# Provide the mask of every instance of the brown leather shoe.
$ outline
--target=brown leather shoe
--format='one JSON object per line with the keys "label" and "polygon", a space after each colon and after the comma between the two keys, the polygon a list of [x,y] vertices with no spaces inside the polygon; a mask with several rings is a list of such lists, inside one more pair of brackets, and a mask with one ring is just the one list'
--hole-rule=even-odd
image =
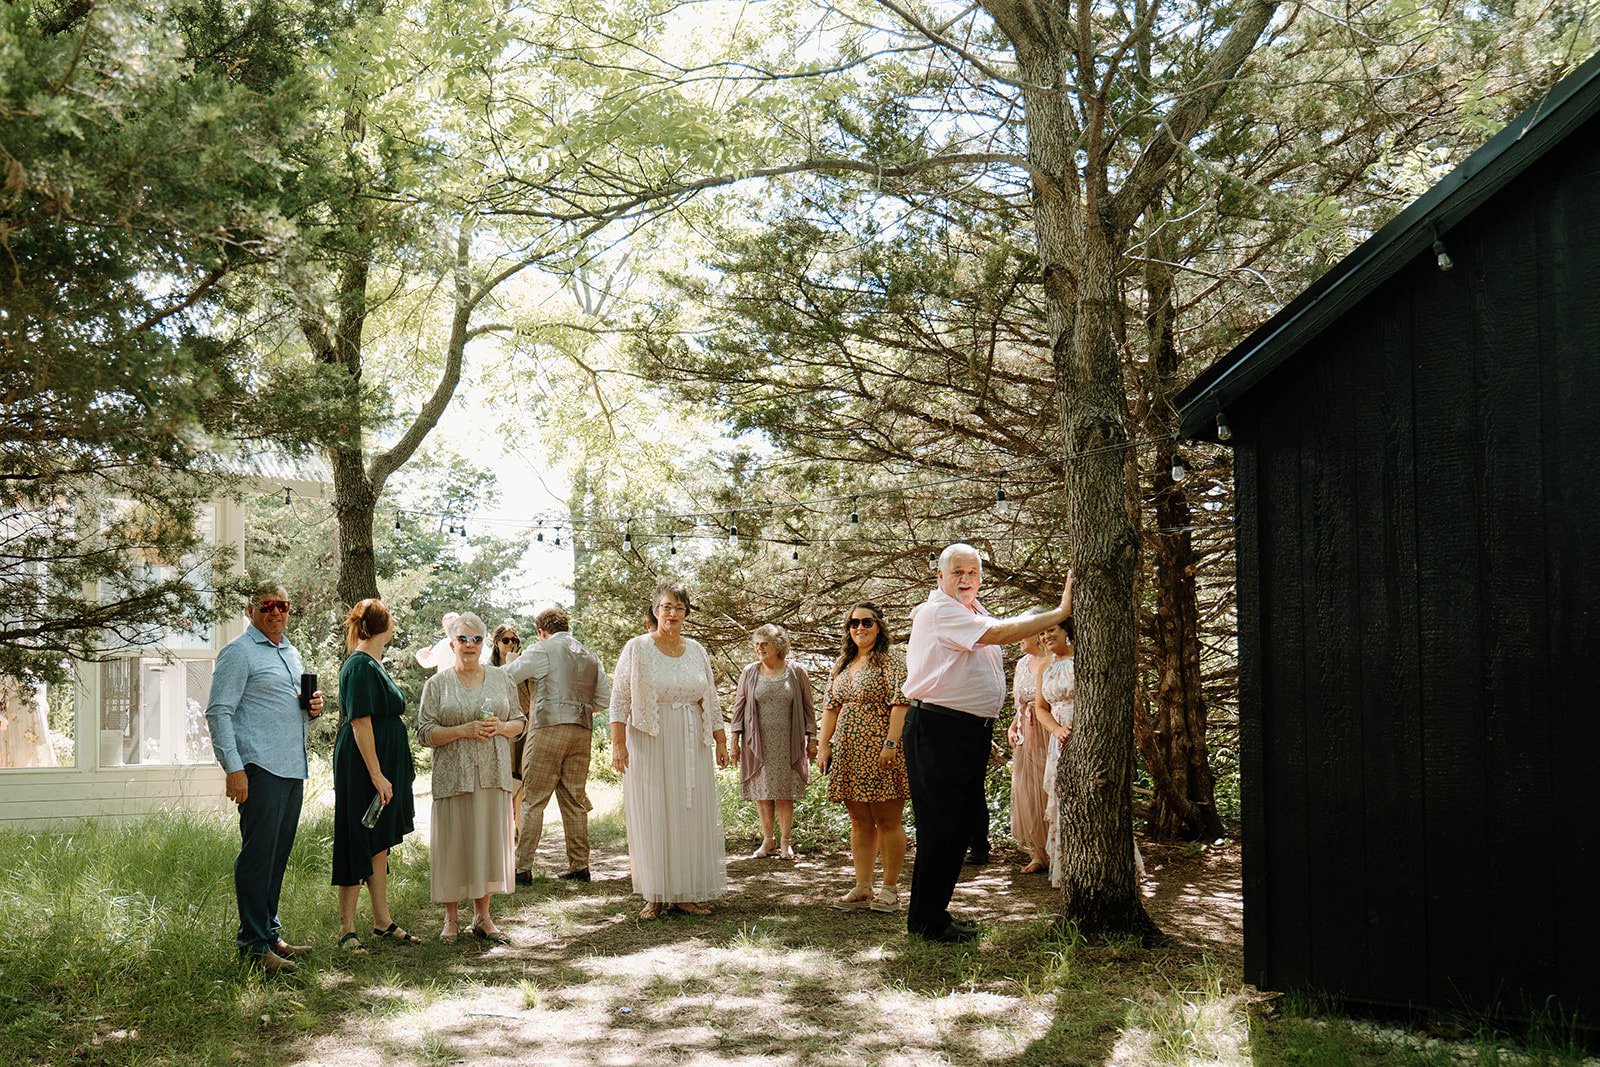
{"label": "brown leather shoe", "polygon": [[270,974],[293,974],[297,969],[296,965],[291,961],[270,950],[257,953],[253,953],[248,956],[248,962],[251,967]]}
{"label": "brown leather shoe", "polygon": [[271,949],[279,956],[289,960],[310,955],[313,949],[313,945],[294,945],[280,939]]}

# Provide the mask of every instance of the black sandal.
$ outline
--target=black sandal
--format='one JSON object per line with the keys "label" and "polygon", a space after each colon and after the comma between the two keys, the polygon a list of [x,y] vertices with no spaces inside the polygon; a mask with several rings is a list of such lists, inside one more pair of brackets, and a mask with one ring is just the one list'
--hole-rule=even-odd
{"label": "black sandal", "polygon": [[341,935],[336,946],[350,955],[365,955],[369,954],[367,949],[360,941],[356,932],[351,931]]}
{"label": "black sandal", "polygon": [[398,927],[397,923],[391,922],[387,929],[374,928],[372,932],[375,936],[388,939],[397,943],[413,945],[422,943],[420,938]]}

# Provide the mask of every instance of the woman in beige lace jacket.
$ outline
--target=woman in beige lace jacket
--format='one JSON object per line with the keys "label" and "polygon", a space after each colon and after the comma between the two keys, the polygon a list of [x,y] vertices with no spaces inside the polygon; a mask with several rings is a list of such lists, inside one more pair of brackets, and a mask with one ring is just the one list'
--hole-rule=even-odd
{"label": "woman in beige lace jacket", "polygon": [[481,663],[486,628],[478,616],[465,612],[453,621],[450,636],[455,665],[444,667],[424,684],[417,730],[421,743],[433,748],[430,881],[432,899],[444,904],[446,914],[441,940],[454,943],[459,932],[459,901],[471,898],[475,914],[470,929],[476,937],[502,944],[509,941],[495,924],[490,911],[491,894],[515,892],[510,798],[514,789],[512,742],[523,733],[526,722],[513,681],[502,669]]}

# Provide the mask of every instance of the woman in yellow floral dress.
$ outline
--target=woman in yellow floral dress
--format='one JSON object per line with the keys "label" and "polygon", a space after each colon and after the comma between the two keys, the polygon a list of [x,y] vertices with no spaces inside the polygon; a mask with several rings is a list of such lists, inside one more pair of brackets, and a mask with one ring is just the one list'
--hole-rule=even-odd
{"label": "woman in yellow floral dress", "polygon": [[[829,776],[828,799],[845,804],[851,821],[851,848],[856,884],[837,904],[846,908],[865,907],[888,913],[899,909],[897,884],[906,849],[902,809],[910,794],[900,739],[909,702],[900,691],[906,675],[903,659],[891,652],[891,640],[880,608],[865,601],[852,608],[846,618],[841,652],[832,670],[820,730],[818,765]],[[883,863],[883,888],[874,891],[875,856],[881,852]]]}

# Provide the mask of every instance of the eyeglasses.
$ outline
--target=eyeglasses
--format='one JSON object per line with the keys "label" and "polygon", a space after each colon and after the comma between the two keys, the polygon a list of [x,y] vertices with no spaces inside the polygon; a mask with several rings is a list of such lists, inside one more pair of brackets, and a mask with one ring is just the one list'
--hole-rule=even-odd
{"label": "eyeglasses", "polygon": [[459,643],[477,645],[481,645],[484,639],[483,635],[470,635],[460,634],[456,639]]}
{"label": "eyeglasses", "polygon": [[667,614],[686,614],[688,609],[679,603],[662,603],[655,608],[658,615]]}
{"label": "eyeglasses", "polygon": [[875,618],[852,618],[847,621],[847,628],[852,629],[874,627],[878,624]]}
{"label": "eyeglasses", "polygon": [[499,644],[506,645],[520,646],[520,640],[517,636],[507,635],[499,638]]}
{"label": "eyeglasses", "polygon": [[282,612],[287,613],[290,609],[291,605],[289,601],[285,600],[264,600],[258,603],[258,610],[262,613]]}

